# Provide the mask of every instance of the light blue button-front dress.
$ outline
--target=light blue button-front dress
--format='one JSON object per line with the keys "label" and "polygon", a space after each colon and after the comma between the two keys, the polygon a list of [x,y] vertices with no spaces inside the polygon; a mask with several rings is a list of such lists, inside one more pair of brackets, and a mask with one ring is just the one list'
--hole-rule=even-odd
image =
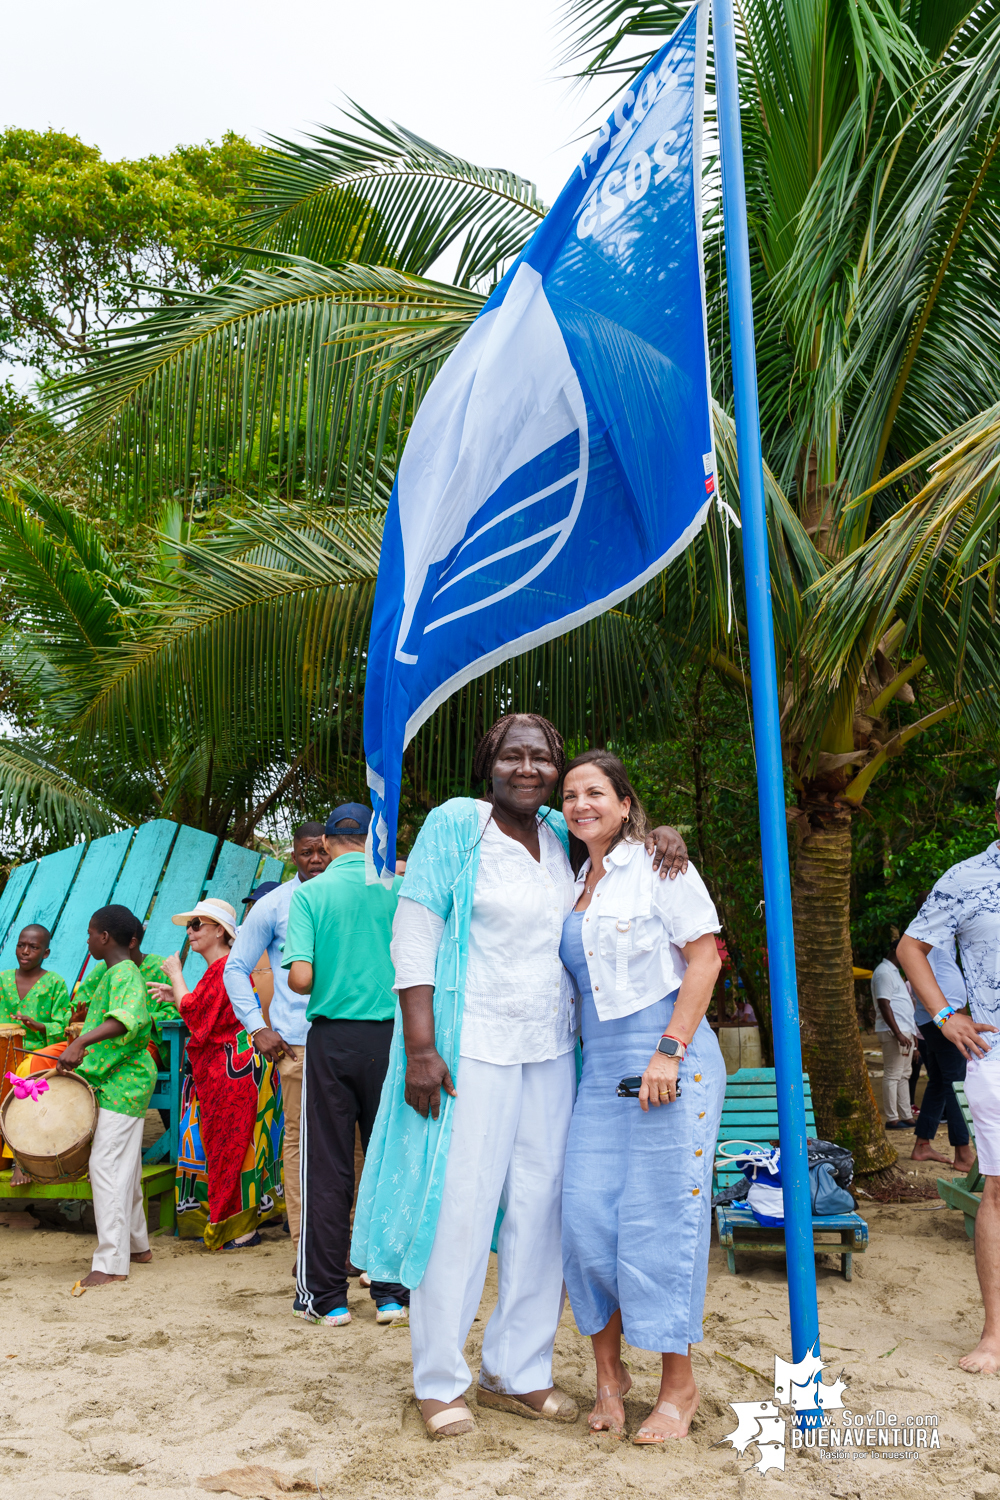
{"label": "light blue button-front dress", "polygon": [[711,1225],[712,1168],[726,1082],[725,1067],[716,1037],[703,1019],[680,1067],[681,1099],[642,1111],[638,1099],[618,1098],[615,1091],[622,1077],[643,1074],[672,1013],[676,992],[628,1017],[601,1022],[592,996],[582,937],[583,913],[572,911],[565,921],[560,954],[582,997],[583,1069],[569,1136],[564,1176],[562,1239],[565,1281],[577,1327],[587,1336],[601,1331],[620,1306],[626,1342],[653,1352],[687,1354],[689,1344],[701,1341]]}

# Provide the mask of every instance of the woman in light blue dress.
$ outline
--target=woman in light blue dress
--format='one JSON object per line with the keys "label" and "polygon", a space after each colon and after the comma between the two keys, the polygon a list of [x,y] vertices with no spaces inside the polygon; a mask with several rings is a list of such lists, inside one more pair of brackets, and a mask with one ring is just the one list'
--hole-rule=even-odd
{"label": "woman in light blue dress", "polygon": [[[712,900],[694,867],[670,883],[655,880],[643,844],[646,820],[620,760],[605,751],[590,751],[571,762],[564,776],[563,808],[574,852],[587,854],[577,877],[577,902],[564,924],[561,953],[582,1001],[583,1071],[568,1140],[563,1189],[563,1259],[566,1285],[577,1327],[592,1338],[597,1368],[597,1400],[588,1420],[592,1431],[624,1432],[624,1398],[632,1381],[621,1361],[621,1341],[662,1353],[662,1378],[657,1402],[632,1441],[655,1445],[686,1436],[699,1399],[690,1360],[690,1343],[700,1341],[710,1236],[712,1167],[725,1087],[725,1069],[717,1040],[704,1018],[721,964],[714,936],[720,925]],[[637,1099],[617,1095],[620,1080],[642,1077]]]}

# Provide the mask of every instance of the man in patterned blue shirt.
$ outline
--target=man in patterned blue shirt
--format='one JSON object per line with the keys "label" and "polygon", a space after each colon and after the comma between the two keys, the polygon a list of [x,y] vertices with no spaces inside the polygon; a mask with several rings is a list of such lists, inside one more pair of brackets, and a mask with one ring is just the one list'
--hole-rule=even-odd
{"label": "man in patterned blue shirt", "polygon": [[[953,866],[940,878],[898,945],[897,958],[931,1019],[968,1060],[965,1087],[975,1129],[979,1166],[986,1180],[976,1220],[975,1248],[977,1272],[984,1301],[985,1321],[980,1344],[958,1362],[969,1373],[1000,1373],[1000,843],[993,841],[983,853]],[[957,939],[972,1017],[949,1005],[926,957],[933,947],[949,949]],[[1000,784],[996,794],[997,827],[1000,832]]]}

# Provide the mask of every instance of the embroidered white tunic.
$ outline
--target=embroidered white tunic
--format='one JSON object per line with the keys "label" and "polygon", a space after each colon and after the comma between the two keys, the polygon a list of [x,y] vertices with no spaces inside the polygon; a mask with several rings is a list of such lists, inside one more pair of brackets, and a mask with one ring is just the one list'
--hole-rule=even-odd
{"label": "embroidered white tunic", "polygon": [[[495,1064],[519,1064],[544,1061],[564,1054],[573,1048],[579,1030],[573,987],[558,955],[563,923],[574,901],[574,877],[559,838],[539,821],[540,862],[520,844],[502,833],[490,816],[490,804],[477,800],[481,835],[478,870],[472,907],[460,1055]],[[401,897],[398,904],[391,949],[398,989],[434,981],[436,954],[445,923],[427,908]]]}

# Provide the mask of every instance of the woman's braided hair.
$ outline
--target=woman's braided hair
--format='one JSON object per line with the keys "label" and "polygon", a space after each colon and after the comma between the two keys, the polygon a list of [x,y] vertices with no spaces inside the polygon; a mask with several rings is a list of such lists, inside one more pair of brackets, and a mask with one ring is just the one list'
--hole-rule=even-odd
{"label": "woman's braided hair", "polygon": [[507,735],[516,724],[525,724],[539,729],[545,738],[552,759],[561,777],[565,761],[563,737],[551,722],[536,713],[508,714],[497,720],[484,735],[475,748],[472,770],[474,781],[486,781],[486,800],[492,800],[492,770]]}

